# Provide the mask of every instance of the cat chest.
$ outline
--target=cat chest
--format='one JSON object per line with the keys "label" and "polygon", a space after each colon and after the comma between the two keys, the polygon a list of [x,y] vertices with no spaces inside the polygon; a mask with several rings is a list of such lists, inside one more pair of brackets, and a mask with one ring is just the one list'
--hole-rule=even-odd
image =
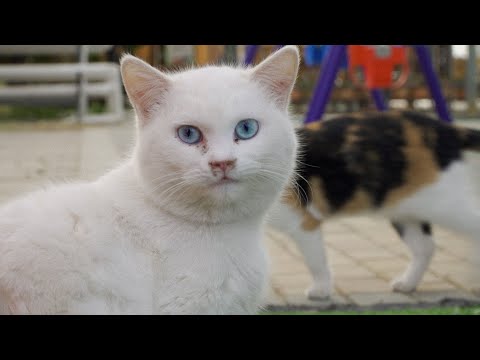
{"label": "cat chest", "polygon": [[259,248],[249,253],[249,256],[224,249],[196,249],[173,252],[154,257],[152,264],[153,276],[153,303],[155,313],[170,314],[238,314],[255,312],[265,285],[266,273],[266,263],[263,251]]}

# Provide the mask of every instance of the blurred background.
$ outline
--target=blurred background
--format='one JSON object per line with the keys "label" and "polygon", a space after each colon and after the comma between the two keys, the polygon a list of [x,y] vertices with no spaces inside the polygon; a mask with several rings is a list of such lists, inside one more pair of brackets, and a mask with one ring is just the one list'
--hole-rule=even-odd
{"label": "blurred background", "polygon": [[[118,63],[121,54],[130,53],[161,69],[177,69],[194,64],[243,63],[248,56],[252,64],[258,63],[276,49],[277,45],[256,45],[256,52],[250,52],[252,45],[0,45],[0,205],[25,193],[59,182],[77,180],[93,180],[113,167],[129,154],[134,138],[133,114],[121,82]],[[389,282],[404,271],[410,261],[409,252],[386,220],[366,217],[351,217],[327,222],[323,228],[329,260],[334,274],[335,294],[329,301],[308,300],[305,293],[312,280],[300,254],[292,240],[270,230],[265,240],[272,259],[271,287],[268,301],[269,309],[361,307],[389,306],[412,307],[423,305],[440,306],[447,304],[480,304],[480,279],[472,276],[473,263],[471,243],[459,235],[439,227],[433,228],[437,249],[430,267],[416,292],[409,294],[392,293]],[[433,74],[447,110],[457,124],[480,129],[479,74],[480,45],[425,45]],[[385,107],[393,109],[410,109],[434,113],[436,109],[424,69],[414,51],[408,51],[402,65],[410,70],[399,86],[389,86],[382,89]],[[364,87],[365,72],[354,81],[343,58],[338,71],[332,78],[333,86],[320,117],[352,111],[372,110],[378,107],[370,90]],[[301,45],[302,61],[298,80],[292,95],[292,110],[301,122],[305,119],[317,89],[318,81],[326,72],[327,45]],[[469,159],[475,183],[480,194],[480,157],[472,155]],[[386,71],[388,81],[402,78],[402,67]]]}
{"label": "blurred background", "polygon": [[[193,64],[203,65],[212,63],[244,61],[245,57],[246,45],[90,45],[87,54],[82,54],[81,45],[0,45],[0,63],[4,68],[0,70],[0,121],[55,119],[79,116],[79,85],[82,81],[81,76],[74,75],[77,69],[73,66],[87,62],[92,68],[86,80],[91,88],[87,93],[87,107],[82,111],[100,115],[109,106],[113,108],[119,104],[108,104],[107,90],[99,86],[95,89],[91,82],[105,80],[110,70],[106,65],[118,63],[119,56],[127,51],[145,60],[154,66],[165,69],[171,69]],[[480,49],[478,45],[428,45],[433,65],[448,105],[455,118],[471,118],[479,115],[478,91],[479,90],[478,71]],[[385,90],[389,108],[397,109],[414,109],[422,111],[432,111],[434,106],[425,78],[419,67],[417,57],[410,51],[409,56],[410,73],[407,81],[401,88]],[[374,108],[369,92],[355,85],[345,68],[341,68],[338,75],[326,109],[326,113],[334,113]],[[306,113],[315,86],[322,68],[321,61],[325,54],[312,55],[315,46],[321,51],[322,45],[300,45],[304,56],[298,81],[292,97],[293,110],[300,114]],[[263,59],[275,49],[275,45],[261,45],[253,60],[254,64]],[[12,65],[57,65],[56,68],[22,69]],[[58,84],[67,81],[78,85],[69,88]],[[66,75],[61,77],[58,73],[58,64],[63,66]],[[16,85],[22,85],[30,84],[29,89],[22,89]],[[53,86],[45,87],[47,83],[51,85],[57,83],[57,89]],[[70,78],[66,73],[71,65]],[[127,102],[123,99],[124,107]]]}
{"label": "blurred background", "polygon": [[[434,68],[440,80],[443,91],[452,111],[458,116],[478,116],[478,108],[477,104],[479,80],[478,73],[480,45],[429,45]],[[132,52],[155,66],[170,68],[192,63],[202,65],[210,63],[244,61],[246,45],[138,45],[136,46],[120,46],[116,49],[118,54],[125,50]],[[389,92],[389,107],[394,108],[406,108],[420,110],[432,110],[434,106],[422,72],[420,71],[418,61],[414,54],[410,52],[409,57],[411,69],[410,77],[403,88]],[[347,75],[345,69],[341,69],[329,104],[327,112],[338,112],[355,110],[373,107],[368,92],[356,88]],[[321,64],[307,64],[304,58],[301,65],[299,78],[292,97],[292,102],[296,111],[300,113],[305,112],[311,99],[312,93],[321,69]],[[262,45],[257,52],[254,62],[258,63],[274,50],[277,45]],[[307,50],[305,45],[300,45],[304,55]],[[475,86],[473,93],[469,93],[472,82]],[[470,76],[473,68],[474,76]],[[472,64],[472,54],[474,59]]]}

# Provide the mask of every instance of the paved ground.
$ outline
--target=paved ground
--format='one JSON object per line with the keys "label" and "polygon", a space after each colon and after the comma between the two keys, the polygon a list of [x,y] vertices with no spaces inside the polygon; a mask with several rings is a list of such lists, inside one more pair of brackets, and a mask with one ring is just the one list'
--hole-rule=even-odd
{"label": "paved ground", "polygon": [[[474,295],[473,289],[480,286],[473,276],[472,247],[467,240],[454,233],[436,227],[434,233],[438,247],[432,263],[417,292],[408,296],[390,292],[389,281],[405,269],[409,258],[405,247],[385,220],[365,217],[357,217],[327,222],[324,229],[325,239],[328,246],[328,254],[335,278],[335,295],[331,301],[308,301],[303,292],[310,282],[310,277],[298,251],[292,241],[281,234],[271,231],[266,239],[272,262],[271,288],[269,302],[270,306],[307,307],[326,308],[352,306],[378,306],[440,303],[448,299],[480,302],[480,298]],[[57,129],[7,129],[0,127],[0,204],[22,193],[35,189],[48,182],[70,179],[93,179],[118,161],[129,151],[133,135],[131,122],[125,122],[119,125],[101,126],[76,129],[61,127]],[[471,156],[471,163],[480,188],[480,156]]]}

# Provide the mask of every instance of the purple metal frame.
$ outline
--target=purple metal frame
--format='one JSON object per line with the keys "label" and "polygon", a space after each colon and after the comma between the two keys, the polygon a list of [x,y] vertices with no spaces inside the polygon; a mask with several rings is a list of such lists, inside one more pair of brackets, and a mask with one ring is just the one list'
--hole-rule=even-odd
{"label": "purple metal frame", "polygon": [[[339,68],[340,62],[339,54],[343,51],[345,51],[346,45],[334,45],[327,55],[322,66],[322,71],[319,78],[305,121],[307,123],[320,120],[323,115],[333,87],[333,83],[336,77]],[[450,113],[438,79],[434,70],[428,48],[424,45],[413,46],[427,82],[431,94],[435,103],[437,112],[440,118],[448,123],[453,121]],[[371,95],[378,110],[383,111],[387,110],[386,102],[380,89],[372,89]]]}
{"label": "purple metal frame", "polygon": [[[305,123],[320,120],[324,113],[333,88],[334,84],[341,62],[342,56],[346,50],[346,45],[333,45],[326,56],[322,65],[322,69],[306,116]],[[448,123],[453,121],[451,116],[437,76],[434,71],[429,51],[426,45],[412,45],[415,51],[429,88],[430,92],[435,103],[437,112],[440,118]],[[372,89],[371,95],[378,110],[384,112],[387,108],[386,103],[382,91],[378,89]],[[260,45],[247,45],[245,63],[252,64],[259,46]],[[283,47],[283,45],[279,45],[277,49]]]}
{"label": "purple metal frame", "polygon": [[259,47],[259,45],[247,45],[246,48],[245,59],[244,61],[246,65],[250,65],[253,63],[254,59]]}
{"label": "purple metal frame", "polygon": [[[249,65],[253,64],[253,62],[258,51],[260,45],[247,45],[246,47],[246,51],[244,63],[247,65]],[[276,50],[278,50],[285,46],[286,45],[277,45],[275,49]]]}
{"label": "purple metal frame", "polygon": [[335,80],[340,67],[341,60],[346,50],[346,45],[338,45],[336,46],[332,46],[330,51],[327,54],[322,65],[322,69],[315,89],[311,103],[306,116],[305,123],[316,121],[318,118],[318,114],[322,114],[324,113],[331,93],[333,89]]}
{"label": "purple metal frame", "polygon": [[432,62],[429,50],[426,45],[415,45],[414,47],[418,59],[424,73],[424,75],[430,90],[430,92],[435,103],[437,112],[441,119],[447,122],[454,122],[448,109],[447,103],[442,91],[439,80],[435,73]]}
{"label": "purple metal frame", "polygon": [[383,92],[379,89],[372,89],[371,92],[370,92],[376,106],[379,111],[385,111],[388,109],[387,107],[385,98]]}

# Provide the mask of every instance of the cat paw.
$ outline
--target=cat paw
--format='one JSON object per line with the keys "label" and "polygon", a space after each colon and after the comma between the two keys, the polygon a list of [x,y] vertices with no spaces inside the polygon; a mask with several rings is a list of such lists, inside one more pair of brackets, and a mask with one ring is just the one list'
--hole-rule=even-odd
{"label": "cat paw", "polygon": [[410,293],[416,290],[416,284],[412,284],[411,282],[405,281],[402,277],[396,279],[392,281],[391,286],[393,291],[395,292],[406,293]]}
{"label": "cat paw", "polygon": [[306,296],[311,300],[327,300],[331,297],[332,293],[332,289],[331,286],[318,285],[316,284],[310,287],[310,288],[306,290]]}

